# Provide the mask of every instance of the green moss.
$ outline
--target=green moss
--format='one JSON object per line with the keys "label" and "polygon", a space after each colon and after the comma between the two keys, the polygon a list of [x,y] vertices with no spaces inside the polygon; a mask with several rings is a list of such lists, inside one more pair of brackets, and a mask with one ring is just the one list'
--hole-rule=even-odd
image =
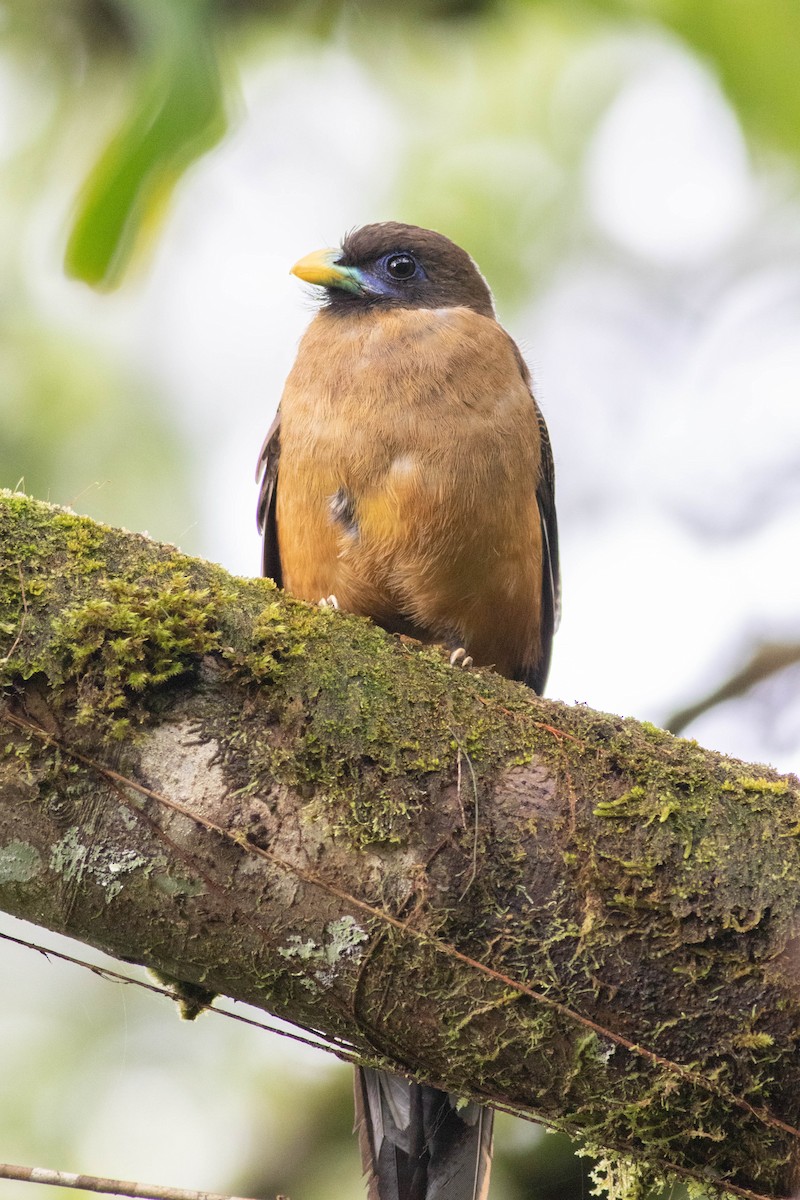
{"label": "green moss", "polygon": [[646,788],[636,785],[625,792],[617,798],[600,802],[595,806],[594,815],[600,817],[625,817],[638,814],[641,806],[637,803],[647,795]]}
{"label": "green moss", "polygon": [[151,968],[151,973],[157,982],[165,986],[171,993],[177,1005],[180,1018],[187,1021],[193,1021],[214,1002],[216,993],[200,984],[182,980],[160,970]]}
{"label": "green moss", "polygon": [[76,518],[74,514],[56,513],[53,519],[53,525],[56,530],[62,529],[65,534],[64,545],[68,553],[75,558],[76,564],[81,574],[89,575],[106,567],[107,561],[103,553],[106,541],[106,533],[104,527],[88,520]]}
{"label": "green moss", "polygon": [[733,1044],[736,1048],[745,1050],[749,1049],[758,1050],[762,1050],[774,1046],[775,1042],[774,1038],[769,1034],[765,1032],[746,1031],[734,1037]]}
{"label": "green moss", "polygon": [[280,676],[283,661],[288,657],[301,656],[305,653],[306,643],[291,636],[287,625],[285,608],[277,600],[264,606],[252,626],[252,639],[256,646],[263,648],[249,654],[247,658],[247,666],[253,677],[259,680],[274,680]]}
{"label": "green moss", "polygon": [[194,588],[186,574],[176,572],[156,587],[146,581],[102,580],[98,596],[70,606],[53,622],[51,660],[59,666],[63,683],[76,686],[76,723],[104,728],[112,738],[123,738],[140,717],[135,695],[154,690],[194,669],[199,657],[219,647],[219,632],[213,628],[215,606],[208,590]]}
{"label": "green moss", "polygon": [[739,777],[736,782],[744,792],[757,793],[775,796],[784,796],[790,793],[790,788],[785,780],[770,780],[765,778]]}
{"label": "green moss", "polygon": [[591,1173],[591,1178],[593,1185],[592,1194],[607,1200],[645,1200],[650,1195],[660,1193],[667,1182],[660,1173],[625,1158],[607,1155],[599,1145],[586,1145],[577,1154],[592,1157],[598,1156]]}

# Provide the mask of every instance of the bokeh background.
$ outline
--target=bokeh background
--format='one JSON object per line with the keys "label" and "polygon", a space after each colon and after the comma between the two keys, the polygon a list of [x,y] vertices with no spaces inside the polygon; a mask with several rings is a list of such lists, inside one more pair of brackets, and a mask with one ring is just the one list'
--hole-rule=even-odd
{"label": "bokeh background", "polygon": [[[665,724],[726,753],[792,770],[800,758],[800,6],[793,0],[367,0],[6,0],[0,3],[0,483],[152,535],[246,575],[259,571],[252,470],[312,303],[287,270],[297,258],[364,222],[392,218],[439,228],[473,253],[494,289],[501,318],[526,352],[555,448],[565,603],[548,690],[552,696]],[[0,941],[0,1159],[181,1186],[305,1200],[362,1196],[351,1118],[349,1070],[329,1057],[217,1017],[181,1024],[169,1003]],[[582,1167],[564,1140],[512,1119],[500,1119],[493,1200],[578,1200],[588,1193]],[[54,1190],[0,1181],[0,1196],[54,1200]],[[3,917],[3,932],[33,932]]]}

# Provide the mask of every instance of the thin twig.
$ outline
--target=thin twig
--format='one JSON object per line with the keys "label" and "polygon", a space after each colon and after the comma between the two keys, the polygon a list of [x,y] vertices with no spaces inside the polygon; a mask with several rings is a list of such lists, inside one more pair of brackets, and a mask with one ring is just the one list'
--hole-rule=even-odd
{"label": "thin twig", "polygon": [[[185,1189],[71,1173],[36,1167],[30,1167],[11,1164],[0,1164],[0,1178],[71,1188],[135,1198],[139,1200],[242,1200],[238,1197],[192,1189]],[[275,1200],[287,1200],[279,1196]]]}
{"label": "thin twig", "polygon": [[461,903],[475,880],[477,873],[477,857],[479,830],[479,803],[477,781],[471,758],[452,728],[449,728],[451,735],[456,743],[458,753],[457,764],[457,785],[458,799],[461,810],[463,824],[466,828],[465,810],[461,798],[461,788],[462,774],[461,763],[462,757],[466,760],[471,776],[473,792],[474,824],[471,872],[468,880],[459,898],[459,903]]}
{"label": "thin twig", "polygon": [[[373,1065],[377,1068],[384,1068],[388,1065],[386,1061],[376,1058],[372,1062],[366,1056],[347,1049],[344,1044],[326,1040],[324,1035],[315,1031],[318,1041],[287,1029],[283,1029],[212,1004],[202,1006],[202,1011],[221,1016],[265,1032],[281,1036],[320,1051],[327,1052],[352,1065]],[[39,953],[49,960],[53,958],[84,969],[107,981],[133,986],[175,1002],[177,997],[174,991],[167,987],[126,975],[105,966],[94,964],[73,956],[0,931],[0,939]]]}
{"label": "thin twig", "polygon": [[462,799],[461,788],[462,790],[462,755],[460,746],[457,742],[457,769],[456,792],[461,818],[462,827],[466,830],[466,815]]}
{"label": "thin twig", "polygon": [[730,700],[744,695],[759,684],[776,674],[800,662],[800,642],[777,643],[766,641],[754,648],[748,661],[728,679],[710,693],[693,704],[675,712],[665,719],[664,727],[679,736],[687,726],[711,709]]}

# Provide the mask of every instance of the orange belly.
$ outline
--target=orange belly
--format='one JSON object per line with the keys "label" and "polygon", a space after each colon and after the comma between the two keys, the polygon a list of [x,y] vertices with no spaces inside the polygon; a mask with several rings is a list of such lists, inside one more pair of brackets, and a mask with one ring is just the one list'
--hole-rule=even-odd
{"label": "orange belly", "polygon": [[[310,602],[334,592],[342,609],[369,616],[389,629],[412,632],[421,639],[465,646],[478,664],[493,665],[505,675],[517,675],[539,655],[542,557],[539,511],[535,493],[540,449],[532,399],[513,358],[511,343],[497,324],[466,309],[402,310],[364,316],[340,338],[330,315],[323,313],[310,326],[282,399],[281,455],[277,499],[278,538],[285,588]],[[324,362],[323,373],[310,367]]]}

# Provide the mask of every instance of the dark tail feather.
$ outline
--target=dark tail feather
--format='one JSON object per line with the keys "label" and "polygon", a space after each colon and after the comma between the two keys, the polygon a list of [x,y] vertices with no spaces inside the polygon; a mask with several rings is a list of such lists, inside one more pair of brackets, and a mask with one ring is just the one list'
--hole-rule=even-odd
{"label": "dark tail feather", "polygon": [[416,1084],[398,1076],[365,1068],[357,1068],[355,1082],[356,1123],[369,1200],[487,1200],[491,1164],[493,1112],[472,1102],[464,1104],[457,1097],[429,1086]]}

